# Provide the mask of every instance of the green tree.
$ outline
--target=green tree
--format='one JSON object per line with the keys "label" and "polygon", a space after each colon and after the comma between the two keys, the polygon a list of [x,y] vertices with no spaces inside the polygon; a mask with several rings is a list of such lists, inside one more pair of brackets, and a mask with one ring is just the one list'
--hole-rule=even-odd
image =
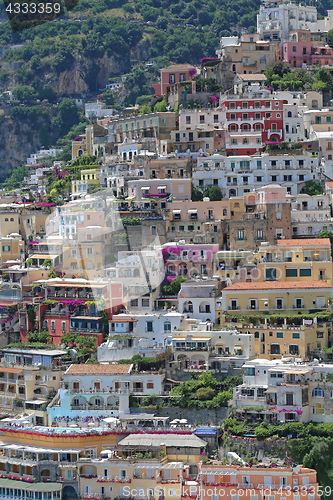
{"label": "green tree", "polygon": [[223,197],[222,192],[222,190],[216,185],[214,185],[206,188],[203,193],[203,197],[209,197],[211,201],[221,201]]}
{"label": "green tree", "polygon": [[201,190],[197,187],[192,184],[191,196],[191,200],[194,201],[202,201],[203,199],[203,194]]}
{"label": "green tree", "polygon": [[23,86],[16,87],[13,89],[13,93],[14,97],[20,101],[25,102],[36,99],[37,95],[34,88],[31,86],[27,85],[23,85]]}
{"label": "green tree", "polygon": [[170,282],[167,281],[162,283],[161,290],[162,295],[168,296],[169,295],[177,295],[181,288],[181,283],[186,281],[186,278],[183,276],[179,276]]}
{"label": "green tree", "polygon": [[215,395],[215,390],[209,387],[202,387],[198,389],[197,390],[196,395],[198,400],[204,401],[213,399]]}
{"label": "green tree", "polygon": [[305,182],[305,193],[311,196],[318,195],[323,193],[323,189],[321,185],[312,180],[310,180]]}
{"label": "green tree", "polygon": [[163,101],[157,102],[154,107],[154,112],[166,112],[167,108],[167,103],[164,99]]}

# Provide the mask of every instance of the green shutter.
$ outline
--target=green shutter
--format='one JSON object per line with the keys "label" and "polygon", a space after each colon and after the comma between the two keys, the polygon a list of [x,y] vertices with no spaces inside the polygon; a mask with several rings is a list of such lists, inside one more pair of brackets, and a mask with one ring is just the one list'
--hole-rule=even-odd
{"label": "green shutter", "polygon": [[311,268],[307,268],[309,269],[300,269],[300,277],[306,277],[310,276],[311,278]]}
{"label": "green shutter", "polygon": [[283,332],[277,332],[276,337],[279,338],[283,338]]}
{"label": "green shutter", "polygon": [[297,268],[293,269],[286,269],[286,277],[297,277]]}
{"label": "green shutter", "polygon": [[276,268],[266,268],[265,271],[265,276],[266,280],[276,280]]}
{"label": "green shutter", "polygon": [[294,339],[299,339],[300,337],[300,333],[298,332],[293,332],[292,337]]}

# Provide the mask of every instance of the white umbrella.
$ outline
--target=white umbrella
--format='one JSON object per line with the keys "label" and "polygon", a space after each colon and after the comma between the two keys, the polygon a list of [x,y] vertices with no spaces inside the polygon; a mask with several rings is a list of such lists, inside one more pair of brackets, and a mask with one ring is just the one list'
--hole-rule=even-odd
{"label": "white umbrella", "polygon": [[88,424],[89,427],[94,427],[95,425],[95,423],[91,422],[89,423]]}
{"label": "white umbrella", "polygon": [[169,423],[171,424],[175,424],[180,422],[180,420],[178,419],[174,419],[174,420]]}
{"label": "white umbrella", "polygon": [[104,422],[109,423],[114,423],[120,421],[117,418],[113,417],[109,417],[102,419]]}
{"label": "white umbrella", "polygon": [[76,424],[72,424],[68,427],[75,428],[79,426]]}
{"label": "white umbrella", "polygon": [[188,423],[187,422],[187,419],[181,419],[179,422],[179,423],[184,424]]}

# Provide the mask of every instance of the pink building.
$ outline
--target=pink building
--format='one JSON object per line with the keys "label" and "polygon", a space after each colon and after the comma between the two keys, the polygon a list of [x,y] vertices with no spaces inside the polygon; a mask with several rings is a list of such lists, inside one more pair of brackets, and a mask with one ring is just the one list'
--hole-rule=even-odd
{"label": "pink building", "polygon": [[183,245],[172,243],[164,244],[162,252],[167,276],[181,276],[192,277],[195,275],[213,275],[213,267],[214,255],[219,251],[219,244],[203,244]]}
{"label": "pink building", "polygon": [[174,64],[164,68],[160,68],[160,82],[152,85],[155,91],[155,95],[163,95],[167,93],[167,87],[174,84],[191,80],[191,70],[195,70],[194,66],[189,64]]}
{"label": "pink building", "polygon": [[284,63],[289,66],[298,68],[310,65],[332,65],[333,59],[333,51],[331,47],[321,42],[316,42],[311,39],[311,34],[310,30],[298,30],[290,33],[290,41],[284,42],[282,46],[282,58]]}

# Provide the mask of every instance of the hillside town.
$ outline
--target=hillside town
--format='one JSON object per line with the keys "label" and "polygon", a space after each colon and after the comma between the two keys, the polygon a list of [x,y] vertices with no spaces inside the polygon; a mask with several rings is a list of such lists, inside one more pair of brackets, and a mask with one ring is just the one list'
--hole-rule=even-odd
{"label": "hillside town", "polygon": [[[273,0],[263,0],[257,16],[257,32],[221,38],[215,58],[203,57],[199,66],[187,63],[164,66],[154,86],[155,108],[132,106],[120,110],[105,106],[101,95],[96,102],[81,103],[88,121],[83,134],[70,140],[71,161],[59,160],[60,147],[44,148],[27,158],[21,187],[3,187],[0,196],[0,498],[7,500],[223,500],[287,500],[332,498],[333,360],[333,128],[332,92],[321,86],[300,89],[296,80],[292,91],[282,78],[267,75],[267,68],[295,68],[324,78],[333,74],[333,48],[328,34],[333,28],[333,10],[318,18],[316,7]],[[125,76],[103,90],[119,93],[126,80]]]}

